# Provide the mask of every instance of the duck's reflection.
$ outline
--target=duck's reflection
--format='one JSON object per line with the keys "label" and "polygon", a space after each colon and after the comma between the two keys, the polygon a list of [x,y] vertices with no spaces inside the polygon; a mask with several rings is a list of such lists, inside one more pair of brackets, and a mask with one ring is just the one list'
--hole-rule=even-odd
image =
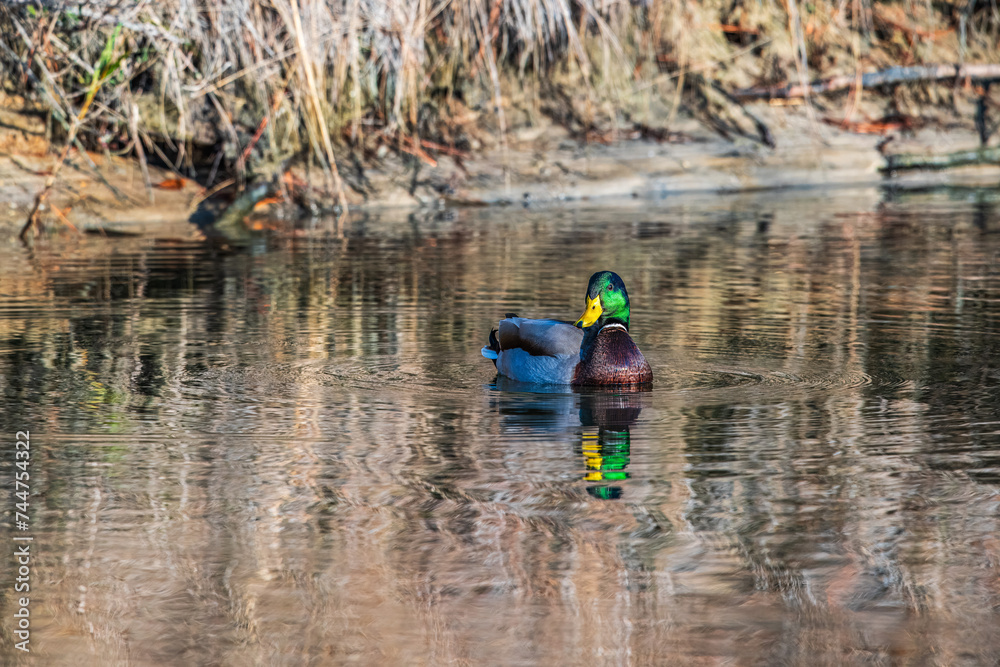
{"label": "duck's reflection", "polygon": [[593,497],[603,499],[619,499],[624,491],[622,485],[630,476],[626,469],[630,462],[630,429],[637,421],[642,408],[641,403],[642,393],[636,391],[628,392],[590,392],[580,394],[580,418],[582,426],[581,451],[586,468],[584,479],[588,483],[587,492]]}
{"label": "duck's reflection", "polygon": [[497,407],[505,428],[522,429],[540,433],[579,432],[579,446],[575,452],[582,458],[585,472],[582,478],[588,494],[597,499],[617,499],[622,497],[625,483],[630,475],[627,469],[630,462],[631,428],[638,420],[648,387],[605,389],[592,388],[544,387],[514,382],[500,376],[495,383]]}

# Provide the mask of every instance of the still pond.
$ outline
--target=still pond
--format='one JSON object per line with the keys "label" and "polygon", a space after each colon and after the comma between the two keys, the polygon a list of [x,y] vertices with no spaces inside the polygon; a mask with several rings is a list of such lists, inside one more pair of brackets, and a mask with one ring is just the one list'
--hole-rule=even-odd
{"label": "still pond", "polygon": [[[1000,661],[1000,192],[988,190],[901,192],[861,189],[632,201],[613,207],[511,208],[356,215],[336,238],[322,224],[297,236],[225,252],[189,234],[117,238],[59,236],[26,251],[11,241],[0,250],[0,420],[7,443],[0,473],[13,489],[15,431],[31,431],[32,657],[13,650],[16,566],[9,555],[0,567],[4,663],[60,665],[448,665],[856,664],[993,665]],[[582,311],[588,277],[601,268],[621,274],[631,295],[631,333],[653,369],[655,383],[643,392],[514,386],[499,380],[479,350],[503,313],[574,320]],[[12,544],[15,499],[5,500],[0,540]]]}

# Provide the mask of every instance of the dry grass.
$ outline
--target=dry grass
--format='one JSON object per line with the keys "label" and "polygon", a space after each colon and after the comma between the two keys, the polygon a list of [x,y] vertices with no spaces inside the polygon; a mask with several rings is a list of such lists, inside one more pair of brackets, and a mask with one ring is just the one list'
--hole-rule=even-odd
{"label": "dry grass", "polygon": [[109,43],[119,64],[100,84],[79,135],[89,146],[157,158],[187,172],[269,172],[295,156],[319,165],[336,188],[338,145],[370,150],[381,142],[404,152],[414,137],[468,150],[477,131],[487,141],[503,141],[507,129],[547,115],[584,132],[610,132],[635,122],[664,128],[686,107],[695,108],[685,91],[707,91],[714,81],[730,87],[784,82],[900,64],[996,61],[1000,16],[992,3],[933,4],[913,1],[874,3],[869,0],[767,0],[684,2],[677,0],[229,0],[211,3],[188,0],[91,1],[82,8],[53,1],[0,0],[0,56],[4,88],[35,102],[68,133],[93,83],[93,70]]}

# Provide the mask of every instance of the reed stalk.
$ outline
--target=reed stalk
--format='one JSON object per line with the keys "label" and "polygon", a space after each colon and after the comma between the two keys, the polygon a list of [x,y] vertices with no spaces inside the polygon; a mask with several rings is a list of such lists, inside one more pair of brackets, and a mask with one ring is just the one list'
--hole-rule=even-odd
{"label": "reed stalk", "polygon": [[[507,148],[511,130],[542,115],[577,126],[578,136],[613,132],[630,121],[657,128],[674,123],[680,112],[698,113],[695,97],[718,85],[729,91],[791,87],[812,95],[809,78],[857,77],[893,63],[979,66],[1000,61],[1000,16],[986,3],[968,3],[963,12],[913,0],[872,3],[867,0],[706,0],[697,4],[673,0],[169,0],[126,2],[95,0],[79,5],[63,0],[0,0],[0,34],[18,37],[0,39],[0,83],[7,95],[16,95],[62,119],[65,143],[91,145],[107,140],[117,149],[134,142],[138,159],[143,136],[150,156],[164,154],[174,168],[194,177],[221,155],[219,170],[226,179],[312,156],[322,167],[342,209],[348,207],[336,157],[348,149],[370,155],[379,144],[402,150],[425,141],[467,153],[475,144]],[[116,71],[94,89],[90,71],[115,31],[122,58]],[[67,113],[71,101],[85,113]]]}

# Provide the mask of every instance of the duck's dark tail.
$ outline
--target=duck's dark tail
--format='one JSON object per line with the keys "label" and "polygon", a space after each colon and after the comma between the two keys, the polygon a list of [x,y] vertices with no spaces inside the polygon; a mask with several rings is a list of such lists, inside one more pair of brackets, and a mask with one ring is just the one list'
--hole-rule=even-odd
{"label": "duck's dark tail", "polygon": [[[481,349],[481,352],[484,357],[492,360],[495,366],[500,352],[501,350],[498,338],[498,328],[493,328],[490,333],[488,344]],[[504,318],[510,318],[517,317],[516,313],[506,313]]]}
{"label": "duck's dark tail", "polygon": [[488,345],[484,346],[481,350],[482,355],[486,358],[492,360],[495,366],[500,352],[500,345],[497,335],[499,330],[495,328],[490,332]]}

